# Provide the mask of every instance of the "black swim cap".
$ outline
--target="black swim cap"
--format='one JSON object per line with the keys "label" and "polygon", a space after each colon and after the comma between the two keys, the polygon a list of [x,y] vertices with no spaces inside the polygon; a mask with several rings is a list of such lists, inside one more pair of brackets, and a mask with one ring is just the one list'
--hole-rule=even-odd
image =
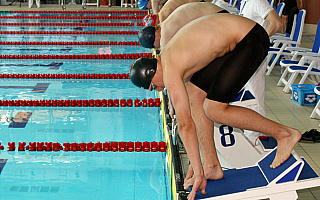
{"label": "black swim cap", "polygon": [[157,66],[157,59],[155,58],[139,58],[131,65],[129,74],[131,79],[132,83],[138,87],[146,89],[149,89],[151,82],[156,72]]}
{"label": "black swim cap", "polygon": [[138,39],[140,43],[140,45],[146,48],[154,48],[155,34],[155,27],[151,26],[146,26],[139,31],[138,35]]}

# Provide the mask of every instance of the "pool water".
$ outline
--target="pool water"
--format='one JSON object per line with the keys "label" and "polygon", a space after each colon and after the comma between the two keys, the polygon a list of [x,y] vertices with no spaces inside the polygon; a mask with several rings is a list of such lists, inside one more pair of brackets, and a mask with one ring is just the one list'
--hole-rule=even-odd
{"label": "pool water", "polygon": [[150,50],[137,45],[90,45],[74,46],[68,45],[62,46],[46,45],[48,46],[30,45],[26,46],[10,45],[11,46],[5,45],[0,46],[0,54],[3,55],[64,55],[99,54],[104,55],[113,54],[117,54],[146,53],[150,53]]}
{"label": "pool water", "polygon": [[[155,152],[85,151],[32,151],[27,149],[23,151],[9,151],[9,143],[15,142],[16,148],[20,142],[25,142],[26,146],[31,142],[71,143],[125,142],[159,142],[164,140],[159,107],[56,107],[0,106],[0,141],[5,150],[0,150],[0,200],[33,199],[69,199],[148,200],[162,200],[171,199],[170,187],[168,183],[167,158],[166,152]],[[0,82],[0,100],[53,100],[128,99],[140,99],[159,98],[157,93],[135,87],[129,79],[22,79],[2,78]],[[51,60],[29,59],[25,60],[13,59],[1,59],[0,64],[1,74],[64,74],[127,73],[134,59],[112,59],[98,60],[71,59]],[[150,50],[131,45],[75,46],[33,45],[1,45],[0,54],[25,55],[54,55],[97,54],[150,53]],[[12,34],[0,36],[0,41],[137,41],[136,35],[44,35]]]}

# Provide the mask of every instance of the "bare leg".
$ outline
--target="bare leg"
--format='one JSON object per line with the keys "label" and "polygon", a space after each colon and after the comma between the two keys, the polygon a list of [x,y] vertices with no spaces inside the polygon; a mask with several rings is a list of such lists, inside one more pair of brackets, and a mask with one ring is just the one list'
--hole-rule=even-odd
{"label": "bare leg", "polygon": [[236,106],[232,106],[228,104],[206,99],[204,103],[204,109],[207,115],[211,120],[221,124],[225,124],[231,126],[243,129],[255,131],[259,132],[264,133],[275,138],[278,143],[277,152],[274,160],[270,167],[275,168],[282,164],[286,160],[288,159],[295,145],[301,138],[301,134],[298,130],[279,124],[268,119],[262,116],[256,112],[246,108]]}
{"label": "bare leg", "polygon": [[285,34],[286,32],[287,25],[288,21],[288,15],[282,15],[283,22],[283,26],[282,33]]}
{"label": "bare leg", "polygon": [[[223,171],[221,168],[217,155],[213,136],[214,124],[205,114],[203,109],[203,105],[206,95],[206,93],[191,83],[189,81],[186,86],[189,97],[190,104],[191,110],[191,114],[196,126],[197,135],[202,153],[204,161],[204,171],[206,179],[211,179],[215,180],[223,178]],[[186,181],[192,177],[193,173],[191,166],[190,166],[186,177]]]}

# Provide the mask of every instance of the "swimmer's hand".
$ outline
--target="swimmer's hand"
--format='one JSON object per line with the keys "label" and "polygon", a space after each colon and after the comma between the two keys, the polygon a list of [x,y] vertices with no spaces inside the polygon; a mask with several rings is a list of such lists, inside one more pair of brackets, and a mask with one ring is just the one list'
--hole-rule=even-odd
{"label": "swimmer's hand", "polygon": [[192,178],[185,182],[184,189],[188,189],[189,187],[189,186],[193,185],[192,191],[190,193],[187,198],[189,200],[194,200],[196,193],[200,189],[202,194],[206,194],[205,190],[207,183],[207,181],[204,176],[199,175],[197,176],[194,175]]}
{"label": "swimmer's hand", "polygon": [[184,185],[186,185],[189,180],[193,177],[194,171],[193,173],[193,169],[190,163],[187,174],[186,175],[184,182]]}

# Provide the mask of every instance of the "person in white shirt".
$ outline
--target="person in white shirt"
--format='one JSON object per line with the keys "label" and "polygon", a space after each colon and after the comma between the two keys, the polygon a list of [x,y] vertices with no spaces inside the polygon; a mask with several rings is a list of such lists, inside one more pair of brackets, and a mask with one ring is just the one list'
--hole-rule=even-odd
{"label": "person in white shirt", "polygon": [[[268,33],[269,37],[273,35],[280,30],[283,26],[282,20],[274,9],[270,5],[267,0],[242,0],[240,8],[240,15],[250,19],[261,25],[266,31]],[[255,97],[258,102],[252,105],[243,106],[253,110],[257,112],[263,116],[266,116],[264,104],[265,98],[264,91],[265,93],[265,73],[267,65],[266,58],[260,66],[260,69],[256,73],[249,81],[246,85],[245,89],[250,91]],[[257,138],[263,134],[252,131],[245,130],[244,133],[249,140],[250,140],[252,144],[255,144]]]}

